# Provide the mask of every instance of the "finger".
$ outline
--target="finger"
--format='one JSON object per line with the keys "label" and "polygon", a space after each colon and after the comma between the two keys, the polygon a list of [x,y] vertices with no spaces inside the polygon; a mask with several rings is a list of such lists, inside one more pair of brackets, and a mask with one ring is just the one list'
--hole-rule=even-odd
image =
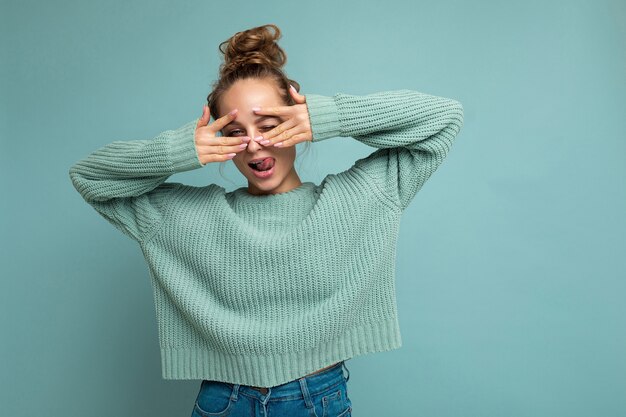
{"label": "finger", "polygon": [[206,164],[212,162],[222,162],[230,160],[235,156],[236,156],[236,153],[231,153],[229,154],[212,154],[201,158],[201,163]]}
{"label": "finger", "polygon": [[262,139],[257,141],[265,145],[270,143],[262,143],[266,140],[269,140],[273,142],[276,137],[288,130],[294,127],[296,123],[293,118],[285,121],[269,131],[262,134]]}
{"label": "finger", "polygon": [[289,87],[290,94],[297,102],[299,99],[298,93],[294,86],[290,84],[290,89]]}
{"label": "finger", "polygon": [[279,134],[272,137],[272,138],[265,140],[261,140],[260,143],[265,146],[272,146],[276,143],[285,141],[289,139],[296,134],[300,133],[300,127],[298,126],[293,127],[293,128],[286,130]]}
{"label": "finger", "polygon": [[269,115],[273,115],[277,116],[290,114],[293,111],[292,106],[278,106],[274,107],[253,107],[252,109],[255,114]]}
{"label": "finger", "polygon": [[219,146],[217,145],[225,146],[229,146],[238,145],[242,143],[246,143],[250,142],[251,138],[247,136],[238,136],[234,137],[230,136],[212,136],[203,139],[199,143],[204,146]]}
{"label": "finger", "polygon": [[228,144],[220,143],[197,145],[198,153],[204,158],[210,157],[212,155],[225,155],[231,153],[237,153],[245,149],[246,149],[248,142],[244,142],[242,143],[236,143]]}
{"label": "finger", "polygon": [[290,92],[295,101],[299,104],[304,104],[306,101],[305,96],[299,94],[293,85],[290,84]]}
{"label": "finger", "polygon": [[210,121],[210,110],[206,104],[203,106],[203,110],[202,115],[199,119],[197,123],[197,127],[207,126],[209,119]]}
{"label": "finger", "polygon": [[306,135],[303,133],[298,133],[283,141],[278,142],[274,144],[274,147],[286,147],[295,145],[298,143],[306,141]]}
{"label": "finger", "polygon": [[211,124],[209,126],[214,133],[215,133],[221,130],[228,124],[235,119],[237,115],[238,109],[233,109],[232,111],[221,117],[216,120]]}
{"label": "finger", "polygon": [[247,143],[242,143],[240,144],[232,145],[226,146],[228,145],[210,145],[205,147],[206,153],[213,154],[220,154],[237,153],[247,148]]}

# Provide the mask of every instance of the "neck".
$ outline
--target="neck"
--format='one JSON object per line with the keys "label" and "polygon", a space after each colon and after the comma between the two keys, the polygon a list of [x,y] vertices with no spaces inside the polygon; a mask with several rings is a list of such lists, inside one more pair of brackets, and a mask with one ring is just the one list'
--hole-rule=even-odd
{"label": "neck", "polygon": [[296,188],[300,186],[302,183],[297,173],[293,167],[289,173],[278,186],[270,190],[266,190],[260,189],[253,184],[249,182],[248,185],[248,193],[255,195],[277,194],[287,192]]}

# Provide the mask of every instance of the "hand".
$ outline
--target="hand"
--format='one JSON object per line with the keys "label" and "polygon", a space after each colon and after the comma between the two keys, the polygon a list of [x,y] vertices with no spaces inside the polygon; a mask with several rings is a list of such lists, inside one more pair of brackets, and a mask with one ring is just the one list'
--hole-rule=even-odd
{"label": "hand", "polygon": [[203,165],[210,162],[220,162],[231,159],[240,151],[246,148],[251,137],[245,136],[230,137],[226,136],[215,136],[219,131],[237,117],[237,108],[208,125],[210,118],[210,111],[207,105],[204,105],[202,117],[198,121],[195,133],[195,146],[200,161]]}
{"label": "hand", "polygon": [[[298,104],[287,106],[270,107],[260,108],[257,110],[253,109],[254,114],[280,116],[285,121],[271,130],[262,134],[262,138],[258,140],[263,146],[269,146],[284,147],[291,146],[304,141],[312,141],[312,136],[308,108],[306,104],[306,97],[298,93],[292,86],[289,90],[291,95]],[[262,142],[265,140],[269,140],[269,142]]]}

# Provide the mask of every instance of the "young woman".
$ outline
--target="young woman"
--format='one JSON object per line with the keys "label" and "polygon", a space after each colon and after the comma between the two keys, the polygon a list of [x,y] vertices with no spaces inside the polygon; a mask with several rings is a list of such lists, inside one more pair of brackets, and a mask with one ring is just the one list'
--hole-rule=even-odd
{"label": "young woman", "polygon": [[[402,345],[395,298],[395,247],[402,212],[444,159],[463,123],[463,108],[459,101],[404,89],[359,96],[341,93],[330,96],[298,93],[299,85],[282,71],[286,58],[277,41],[281,31],[271,24],[239,32],[219,46],[226,58],[201,117],[147,140],[113,141],[70,167],[71,182],[86,201],[118,229],[139,243],[150,269],[159,331],[163,378],[203,380],[193,408],[193,416],[350,416],[352,410],[343,369],[347,360],[358,355],[397,349]],[[297,143],[313,143],[333,137],[349,137],[377,149],[341,173],[327,175],[320,184],[302,182],[294,167]],[[200,187],[165,181],[173,174],[232,159],[249,184],[230,192],[215,183]]]}

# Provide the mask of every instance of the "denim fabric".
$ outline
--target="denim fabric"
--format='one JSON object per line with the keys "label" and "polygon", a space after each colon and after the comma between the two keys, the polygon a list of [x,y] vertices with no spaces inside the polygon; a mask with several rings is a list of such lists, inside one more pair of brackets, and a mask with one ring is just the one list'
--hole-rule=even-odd
{"label": "denim fabric", "polygon": [[[303,377],[287,383],[269,388],[266,395],[248,386],[223,382],[203,380],[192,413],[192,417],[343,417],[351,417],[352,405],[347,392],[347,382],[349,378],[349,370],[343,361],[326,370],[308,377]],[[343,368],[346,368],[347,376],[344,376]]]}

